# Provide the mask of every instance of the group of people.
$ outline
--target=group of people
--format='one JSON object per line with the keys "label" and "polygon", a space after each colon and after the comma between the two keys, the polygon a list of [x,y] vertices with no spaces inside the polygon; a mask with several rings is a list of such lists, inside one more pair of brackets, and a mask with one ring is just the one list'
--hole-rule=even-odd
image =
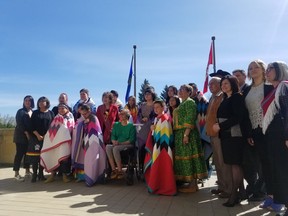
{"label": "group of people", "polygon": [[[210,74],[209,89],[212,95],[208,101],[194,83],[184,84],[178,89],[174,86],[168,86],[166,101],[157,100],[153,86],[147,87],[144,93],[145,102],[137,106],[135,97],[131,95],[125,107],[119,99],[117,91],[104,92],[102,96],[102,105],[96,107],[87,89],[80,89],[80,99],[72,109],[68,106],[68,96],[63,92],[59,97],[59,105],[49,111],[50,103],[46,96],[38,99],[37,110],[33,111],[34,103],[32,96],[24,97],[23,108],[16,113],[16,126],[14,139],[17,148],[14,163],[15,179],[22,180],[19,170],[22,157],[25,156],[26,175],[30,175],[29,166],[33,168],[32,181],[43,180],[48,183],[54,181],[56,172],[60,172],[65,182],[70,181],[69,173],[73,172],[79,182],[84,180],[89,187],[102,178],[109,162],[111,179],[124,177],[120,153],[124,149],[133,148],[137,142],[140,164],[149,192],[155,194],[174,195],[178,192],[196,192],[198,180],[206,179],[210,168],[209,157],[205,156],[205,144],[210,144],[213,152],[213,161],[217,175],[218,188],[210,192],[228,200],[223,205],[231,208],[245,198],[251,201],[263,201],[259,207],[280,212],[288,203],[288,189],[285,185],[288,181],[288,69],[285,62],[274,62],[267,65],[262,61],[256,60],[249,63],[247,73],[243,70],[234,70],[231,74],[225,71],[219,70],[215,73]],[[52,174],[45,180],[43,169]],[[246,84],[246,75],[251,80],[251,84]],[[135,125],[141,127],[136,133]],[[248,184],[244,188],[244,178]]]}

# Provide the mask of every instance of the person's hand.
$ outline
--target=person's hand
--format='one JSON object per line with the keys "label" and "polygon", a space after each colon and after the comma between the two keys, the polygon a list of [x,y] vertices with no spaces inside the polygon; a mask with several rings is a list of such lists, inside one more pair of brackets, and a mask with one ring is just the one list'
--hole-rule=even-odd
{"label": "person's hand", "polygon": [[254,142],[253,138],[248,138],[247,140],[250,145],[253,146],[254,146]]}
{"label": "person's hand", "polygon": [[38,141],[42,141],[44,139],[43,136],[39,135],[37,137]]}
{"label": "person's hand", "polygon": [[220,130],[219,124],[217,123],[215,123],[212,128],[214,131],[215,132],[219,132]]}
{"label": "person's hand", "polygon": [[113,145],[118,145],[120,143],[116,140],[114,140],[112,141]]}
{"label": "person's hand", "polygon": [[149,118],[146,117],[142,118],[143,123],[144,122],[147,122],[149,120],[147,119]]}
{"label": "person's hand", "polygon": [[287,149],[288,147],[288,140],[286,140],[285,142]]}
{"label": "person's hand", "polygon": [[184,136],[183,140],[183,144],[186,144],[184,145],[188,144],[189,140],[189,137],[188,136]]}
{"label": "person's hand", "polygon": [[155,125],[151,125],[150,128],[151,132],[152,131],[156,129],[156,126]]}

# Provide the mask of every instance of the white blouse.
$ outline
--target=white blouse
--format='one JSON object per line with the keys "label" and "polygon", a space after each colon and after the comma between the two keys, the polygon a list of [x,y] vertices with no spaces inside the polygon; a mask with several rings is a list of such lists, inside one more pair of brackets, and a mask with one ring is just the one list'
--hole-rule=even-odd
{"label": "white blouse", "polygon": [[255,87],[252,86],[250,90],[245,99],[246,106],[248,110],[249,114],[249,117],[252,125],[252,129],[256,129],[259,126],[261,129],[262,127],[263,113],[261,106],[261,101],[263,100],[264,96],[264,82],[259,85]]}

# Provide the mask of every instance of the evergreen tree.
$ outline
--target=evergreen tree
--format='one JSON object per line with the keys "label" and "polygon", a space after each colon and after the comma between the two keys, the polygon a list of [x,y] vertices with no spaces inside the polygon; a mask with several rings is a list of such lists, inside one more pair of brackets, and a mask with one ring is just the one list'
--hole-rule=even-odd
{"label": "evergreen tree", "polygon": [[146,79],[145,78],[143,84],[141,84],[141,88],[139,93],[138,94],[138,104],[140,104],[145,101],[144,95],[145,91],[146,88],[151,86],[150,85],[150,84],[148,80]]}
{"label": "evergreen tree", "polygon": [[169,85],[165,85],[165,86],[160,95],[160,99],[166,103],[167,96],[168,86]]}

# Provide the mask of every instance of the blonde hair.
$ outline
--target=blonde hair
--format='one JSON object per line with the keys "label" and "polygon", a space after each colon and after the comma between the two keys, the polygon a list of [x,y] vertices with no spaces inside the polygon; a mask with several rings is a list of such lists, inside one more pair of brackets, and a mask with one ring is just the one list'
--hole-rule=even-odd
{"label": "blonde hair", "polygon": [[248,78],[251,80],[252,80],[252,84],[254,84],[254,81],[252,77],[251,79],[250,73],[250,69],[249,69],[251,65],[252,64],[254,63],[255,64],[262,69],[262,75],[264,83],[266,80],[265,76],[265,72],[267,67],[265,63],[263,63],[265,62],[259,59],[256,60],[253,60],[253,61],[249,63],[247,71]]}

